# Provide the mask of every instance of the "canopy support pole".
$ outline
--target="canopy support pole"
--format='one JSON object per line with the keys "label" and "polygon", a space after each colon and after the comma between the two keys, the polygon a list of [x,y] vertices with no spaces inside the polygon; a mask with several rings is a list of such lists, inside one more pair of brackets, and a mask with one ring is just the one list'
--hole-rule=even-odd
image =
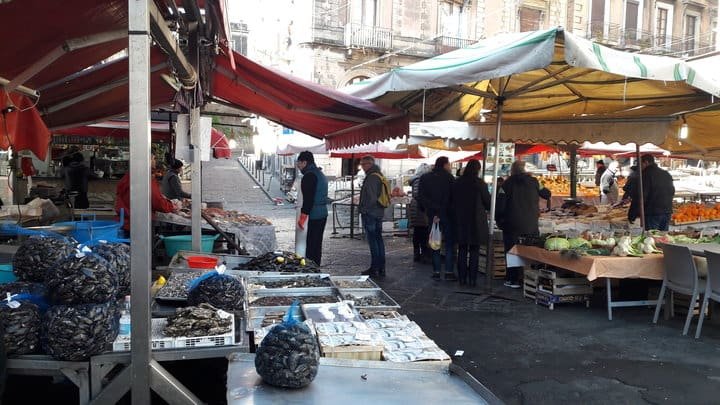
{"label": "canopy support pole", "polygon": [[351,181],[351,187],[350,210],[350,238],[354,240],[354,212],[355,214],[354,206],[355,208],[354,201],[354,195],[355,187],[354,189],[355,172],[355,168],[354,164],[355,158],[355,154],[352,152],[350,161]]}
{"label": "canopy support pole", "polygon": [[151,321],[150,302],[151,235],[150,148],[150,48],[152,39],[150,35],[149,0],[129,0],[129,98],[130,168],[130,203],[132,215],[130,219],[131,259],[131,395],[132,403],[147,404],[151,403],[150,388],[151,373],[150,368],[151,353],[150,340]]}
{"label": "canopy support pole", "polygon": [[201,237],[202,233],[201,222],[201,203],[202,198],[201,183],[200,128],[200,109],[196,106],[190,110],[190,124],[192,151],[192,156],[193,160],[191,166],[192,170],[191,199],[192,204],[191,209],[191,228],[192,250],[197,251],[201,251]]}
{"label": "canopy support pole", "polygon": [[641,226],[644,234],[646,224],[645,223],[644,198],[643,173],[642,163],[640,151],[640,147],[639,143],[636,143],[636,150],[638,173],[638,189],[639,205]]}
{"label": "canopy support pole", "polygon": [[570,167],[570,199],[577,199],[577,184],[578,180],[577,163],[577,145],[568,145],[568,151],[570,154],[570,159],[569,163]]}
{"label": "canopy support pole", "polygon": [[502,122],[503,118],[503,107],[505,98],[501,96],[496,98],[497,104],[497,117],[495,143],[495,148],[492,185],[491,204],[489,226],[489,235],[486,256],[486,291],[492,292],[492,282],[494,271],[494,238],[495,218],[498,190],[499,158],[499,154]]}

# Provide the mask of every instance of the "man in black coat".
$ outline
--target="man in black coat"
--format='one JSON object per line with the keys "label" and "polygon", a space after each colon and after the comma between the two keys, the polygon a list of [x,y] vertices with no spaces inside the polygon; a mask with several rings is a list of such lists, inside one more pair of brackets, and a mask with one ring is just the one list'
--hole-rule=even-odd
{"label": "man in black coat", "polygon": [[655,160],[652,155],[646,154],[641,157],[642,177],[645,221],[645,229],[648,230],[654,229],[667,231],[668,229],[673,207],[672,203],[675,191],[672,176],[666,171],[661,169],[655,164]]}
{"label": "man in black coat", "polygon": [[[539,229],[538,221],[539,215],[539,197],[549,201],[551,195],[550,190],[541,185],[537,180],[525,171],[525,161],[514,161],[511,167],[511,176],[506,180],[498,191],[497,216],[498,225],[503,231],[504,252],[508,251],[518,243],[520,236],[539,235]],[[520,288],[520,273],[521,267],[507,267],[504,285],[511,288]]]}
{"label": "man in black coat", "polygon": [[[452,281],[457,279],[454,273],[454,248],[455,238],[454,221],[451,210],[451,197],[452,187],[455,180],[450,172],[451,168],[448,157],[442,156],[437,158],[433,170],[420,178],[420,202],[426,213],[430,224],[438,223],[444,240],[445,252],[445,279]],[[433,279],[440,279],[441,267],[441,254],[439,250],[433,250],[432,254],[433,270]]]}

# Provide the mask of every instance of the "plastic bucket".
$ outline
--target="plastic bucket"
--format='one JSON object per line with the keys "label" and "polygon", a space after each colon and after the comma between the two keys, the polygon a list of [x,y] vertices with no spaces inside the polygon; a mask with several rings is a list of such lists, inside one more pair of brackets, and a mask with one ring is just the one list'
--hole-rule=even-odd
{"label": "plastic bucket", "polygon": [[118,238],[118,231],[123,223],[113,221],[101,220],[96,220],[92,221],[72,221],[55,223],[54,226],[59,227],[68,227],[72,229],[69,234],[80,243],[83,243],[95,239],[103,239],[114,240]]}
{"label": "plastic bucket", "polygon": [[214,269],[218,263],[218,259],[216,257],[198,256],[188,256],[186,260],[190,268],[203,269]]}
{"label": "plastic bucket", "polygon": [[0,284],[8,283],[16,281],[17,279],[13,272],[13,268],[12,264],[0,264]]}
{"label": "plastic bucket", "polygon": [[[174,257],[177,252],[181,250],[192,250],[192,235],[160,236],[160,237],[164,242],[166,253],[168,257]],[[201,235],[201,252],[212,252],[214,241],[220,236],[218,235]]]}

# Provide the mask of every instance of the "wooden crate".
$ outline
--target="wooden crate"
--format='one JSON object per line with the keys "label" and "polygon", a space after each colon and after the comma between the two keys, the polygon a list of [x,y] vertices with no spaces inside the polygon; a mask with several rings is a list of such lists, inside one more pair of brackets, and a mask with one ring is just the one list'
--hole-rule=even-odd
{"label": "wooden crate", "polygon": [[367,360],[378,361],[382,360],[382,356],[383,346],[337,346],[333,347],[329,346],[320,346],[322,357],[356,360]]}
{"label": "wooden crate", "polygon": [[584,277],[560,277],[556,271],[550,270],[543,269],[538,270],[537,283],[537,291],[542,291],[555,296],[588,295],[592,295],[593,290],[589,281]]}
{"label": "wooden crate", "polygon": [[527,266],[524,270],[523,295],[528,298],[535,300],[537,291],[537,284],[538,270],[532,269]]}
{"label": "wooden crate", "polygon": [[[495,241],[494,248],[494,253],[493,260],[494,258],[493,278],[497,279],[501,279],[505,277],[506,269],[506,259],[502,242]],[[487,252],[486,247],[482,246],[480,247],[479,266],[479,271],[484,274],[486,273],[487,259]]]}

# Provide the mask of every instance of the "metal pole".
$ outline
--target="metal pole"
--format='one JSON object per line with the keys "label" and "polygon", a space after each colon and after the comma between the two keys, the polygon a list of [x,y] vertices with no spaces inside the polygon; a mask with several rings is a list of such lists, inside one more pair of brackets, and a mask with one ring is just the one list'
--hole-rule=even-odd
{"label": "metal pole", "polygon": [[645,222],[644,199],[644,193],[642,175],[643,174],[639,143],[636,143],[636,150],[638,173],[638,192],[639,202],[640,216],[641,226],[644,233],[645,227]]}
{"label": "metal pole", "polygon": [[492,281],[494,270],[494,237],[495,217],[497,198],[497,182],[499,171],[499,156],[501,132],[504,98],[501,96],[496,98],[497,104],[497,120],[496,127],[495,150],[492,185],[491,204],[489,227],[489,234],[487,250],[486,285],[486,291],[492,291]]}
{"label": "metal pole", "polygon": [[151,350],[149,333],[151,328],[150,305],[151,231],[150,152],[151,148],[150,127],[150,48],[151,44],[149,10],[149,2],[145,0],[129,0],[129,34],[129,139],[131,157],[130,164],[130,204],[132,215],[130,219],[131,259],[131,394],[132,404],[150,404],[150,366]]}
{"label": "metal pole", "polygon": [[201,251],[201,236],[202,232],[201,223],[201,173],[200,148],[201,144],[200,137],[200,108],[197,106],[190,111],[190,124],[192,151],[193,160],[192,165],[192,171],[191,198],[192,202],[191,211],[192,247],[193,251]]}
{"label": "metal pole", "polygon": [[354,158],[355,154],[353,152],[351,155],[350,169],[351,173],[351,187],[350,210],[350,238],[353,239],[354,237],[354,183],[355,175],[354,168],[355,170],[354,163]]}
{"label": "metal pole", "polygon": [[568,149],[570,154],[570,198],[575,199],[577,198],[577,183],[578,179],[577,166],[577,145],[570,145]]}

